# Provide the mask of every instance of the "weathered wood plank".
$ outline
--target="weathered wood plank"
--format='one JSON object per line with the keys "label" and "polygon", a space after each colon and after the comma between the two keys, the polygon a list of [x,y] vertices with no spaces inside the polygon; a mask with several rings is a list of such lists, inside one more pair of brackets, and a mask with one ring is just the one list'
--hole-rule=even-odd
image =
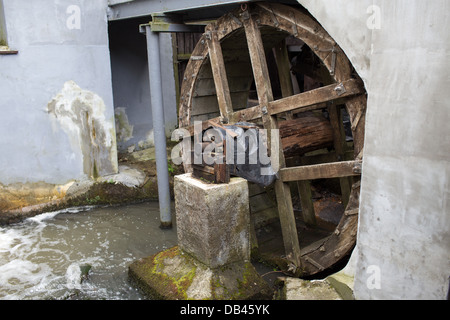
{"label": "weathered wood plank", "polygon": [[315,226],[317,223],[315,215],[314,204],[313,206],[312,196],[311,185],[309,180],[298,180],[297,183],[297,187],[299,192],[302,211],[302,216],[305,223],[309,226]]}
{"label": "weathered wood plank", "polygon": [[349,98],[346,102],[346,108],[350,116],[352,127],[353,136],[354,142],[354,153],[357,157],[361,152],[363,148],[364,144],[365,126],[365,116],[367,101],[367,96],[364,94],[362,94],[357,96]]}
{"label": "weathered wood plank", "polygon": [[261,108],[259,106],[251,107],[234,112],[230,117],[231,120],[232,118],[232,122],[247,121],[258,119],[262,117],[262,115]]}
{"label": "weathered wood plank", "polygon": [[[291,73],[290,69],[291,69],[288,53],[285,40],[282,40],[274,49],[276,62],[280,84],[281,89],[282,97],[288,97],[293,95],[293,87]],[[293,116],[291,110],[285,113],[286,119],[293,119]]]}
{"label": "weathered wood plank", "polygon": [[[217,96],[213,95],[214,96],[208,96],[194,97],[192,100],[193,110],[191,110],[191,116],[219,112],[219,109]],[[244,107],[242,103],[246,103],[242,99],[242,95],[238,93],[231,93],[231,101],[232,105],[240,108]]]}
{"label": "weathered wood plank", "polygon": [[[227,76],[230,78],[234,78],[248,76],[246,75],[252,76],[252,72],[250,63],[248,59],[244,61],[226,61],[226,66]],[[209,79],[213,78],[212,71],[208,64],[208,68],[202,68],[201,73],[198,74],[197,79],[200,80],[205,79]]]}
{"label": "weathered wood plank", "polygon": [[[325,130],[329,128],[329,124],[326,120],[319,124],[319,130],[317,130],[317,126],[313,125],[314,129],[304,123],[307,117],[293,119],[292,111],[287,111],[285,115],[288,121],[279,122],[280,132],[285,157],[290,154],[298,154],[300,150],[304,153],[315,148],[319,146],[324,146],[324,142],[317,142],[317,140],[326,140],[325,145],[329,145],[329,141],[330,130]],[[293,88],[291,75],[290,71],[291,67],[286,46],[286,41],[284,40],[275,47],[275,55],[282,95],[284,97],[288,97],[293,95]],[[314,207],[312,199],[312,195],[311,186],[309,181],[304,180],[296,182],[301,204],[303,220],[307,225],[312,226],[316,225],[316,221]],[[316,144],[309,150],[310,143]],[[312,129],[306,132],[304,131],[305,127]],[[311,120],[320,120],[315,117]],[[312,133],[315,138],[310,138]],[[306,141],[309,146],[305,146]],[[324,125],[326,123],[328,126]]]}
{"label": "weathered wood plank", "polygon": [[319,104],[341,98],[360,94],[364,92],[364,88],[361,81],[354,79],[351,79],[344,81],[340,84],[334,84],[323,87],[305,92],[292,96],[268,103],[268,111],[270,115],[273,115],[292,110],[297,110],[298,112],[301,108]]}
{"label": "weathered wood plank", "polygon": [[225,66],[223,55],[220,43],[217,36],[217,32],[209,31],[206,36],[209,55],[211,61],[211,65],[216,91],[220,111],[224,122],[228,124],[229,116],[233,111],[231,99],[230,91],[227,78]]}
{"label": "weathered wood plank", "polygon": [[361,167],[362,161],[358,160],[352,161],[345,161],[305,166],[286,168],[280,169],[280,177],[282,181],[287,181],[310,180],[328,178],[335,178],[351,176],[356,176],[361,174]]}
{"label": "weathered wood plank", "polygon": [[[216,95],[216,91],[215,87],[214,78],[204,78],[202,79],[198,79],[195,89],[194,93],[194,97],[207,96],[211,96]],[[253,79],[242,76],[240,77],[232,77],[228,76],[228,81],[229,89],[231,93],[236,92],[245,92],[248,98],[248,93],[251,83]]]}
{"label": "weathered wood plank", "polygon": [[[273,101],[273,96],[263,43],[260,31],[255,20],[248,11],[243,12],[243,23],[247,40],[258,96],[258,100],[262,110],[266,109],[269,102]],[[301,262],[300,249],[289,184],[285,183],[278,179],[275,183],[275,189],[285,250],[286,254],[296,267],[301,267]],[[263,112],[263,123],[268,132],[268,141],[271,141],[272,129],[278,129],[276,117],[270,116],[267,112]],[[272,164],[276,156],[280,167],[285,167],[285,161],[281,144],[278,140],[278,150],[271,152]]]}
{"label": "weathered wood plank", "polygon": [[281,41],[275,48],[275,55],[278,72],[281,88],[283,98],[284,97],[288,97],[293,95],[293,90],[291,77],[290,68],[291,68],[287,49],[285,40]]}
{"label": "weathered wood plank", "polygon": [[[333,104],[328,107],[328,111],[333,132],[334,148],[336,152],[336,160],[340,161],[345,160],[344,156],[345,152],[345,133],[342,120],[341,106]],[[346,207],[349,198],[351,186],[351,182],[349,177],[340,177],[340,183],[343,206]]]}

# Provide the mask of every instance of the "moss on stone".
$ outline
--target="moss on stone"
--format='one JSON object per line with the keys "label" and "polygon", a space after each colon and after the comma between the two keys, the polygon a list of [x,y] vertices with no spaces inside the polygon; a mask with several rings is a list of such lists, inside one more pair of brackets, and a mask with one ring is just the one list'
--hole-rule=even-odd
{"label": "moss on stone", "polygon": [[136,261],[129,268],[129,276],[146,294],[153,298],[159,299],[176,300],[182,299],[184,300],[188,299],[187,292],[196,274],[197,266],[193,263],[189,263],[189,258],[185,257],[181,261],[184,263],[178,265],[179,269],[172,272],[167,272],[167,267],[173,265],[173,259],[182,256],[177,246],[156,254],[150,257]]}
{"label": "moss on stone", "polygon": [[129,275],[131,280],[148,295],[152,298],[172,300],[177,299],[187,300],[192,299],[235,300],[244,299],[271,299],[272,293],[268,285],[259,275],[250,262],[226,265],[215,269],[210,269],[194,258],[183,252],[177,246],[147,258],[141,259],[129,266]]}

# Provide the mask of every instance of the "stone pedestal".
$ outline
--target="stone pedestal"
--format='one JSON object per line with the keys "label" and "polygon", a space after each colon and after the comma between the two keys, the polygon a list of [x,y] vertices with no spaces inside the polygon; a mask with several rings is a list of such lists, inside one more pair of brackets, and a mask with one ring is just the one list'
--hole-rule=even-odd
{"label": "stone pedestal", "polygon": [[209,267],[214,268],[235,262],[246,261],[250,260],[249,230],[250,222],[248,189],[247,180],[240,178],[231,178],[230,184],[211,184],[192,177],[190,173],[175,177],[174,185],[178,244],[183,251],[190,254]]}
{"label": "stone pedestal", "polygon": [[241,178],[232,178],[229,184],[210,184],[194,178],[189,174],[175,176],[175,193],[176,223],[178,238],[178,246],[164,251],[150,257],[136,261],[130,266],[129,271],[130,278],[140,287],[152,296],[161,299],[271,299],[272,293],[268,285],[259,275],[250,261],[250,243],[249,236],[250,220],[247,181]]}

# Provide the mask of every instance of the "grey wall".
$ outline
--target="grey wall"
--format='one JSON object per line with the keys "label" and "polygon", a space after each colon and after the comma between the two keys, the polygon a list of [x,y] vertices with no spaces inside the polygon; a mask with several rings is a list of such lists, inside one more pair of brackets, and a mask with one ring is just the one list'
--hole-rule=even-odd
{"label": "grey wall", "polygon": [[6,26],[4,17],[3,6],[3,0],[0,0],[0,46],[7,46],[7,38],[6,34],[7,34]]}
{"label": "grey wall", "polygon": [[418,0],[374,0],[357,1],[337,0],[333,1],[299,0],[319,21],[344,50],[365,82],[368,93],[367,117],[360,204],[360,215],[356,256],[351,259],[356,260],[355,293],[357,299],[445,299],[449,288],[450,264],[450,210],[449,206],[450,140],[448,125],[450,118],[449,92],[450,84],[450,21],[448,15],[450,11],[450,2],[443,0],[422,1]]}
{"label": "grey wall", "polygon": [[73,179],[81,179],[97,174],[109,174],[117,171],[117,159],[115,141],[113,103],[106,13],[107,1],[73,0],[43,1],[11,0],[3,0],[4,11],[8,33],[8,43],[11,49],[20,51],[18,55],[0,55],[0,108],[1,112],[0,139],[0,183],[5,184],[44,181],[48,183],[61,184]]}

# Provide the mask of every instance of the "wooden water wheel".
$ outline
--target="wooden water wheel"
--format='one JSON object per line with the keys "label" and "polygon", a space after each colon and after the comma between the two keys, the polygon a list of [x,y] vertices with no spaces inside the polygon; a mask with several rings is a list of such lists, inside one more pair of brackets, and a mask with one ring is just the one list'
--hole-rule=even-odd
{"label": "wooden water wheel", "polygon": [[[306,11],[280,4],[261,2],[242,6],[206,26],[205,32],[193,51],[185,71],[181,89],[179,116],[179,127],[188,129],[192,135],[194,121],[203,120],[206,128],[211,121],[224,125],[248,120],[269,129],[278,129],[303,117],[306,113],[318,115],[325,114],[332,134],[331,145],[325,148],[319,143],[322,152],[311,153],[311,149],[289,152],[281,147],[272,157],[278,157],[280,165],[279,177],[273,186],[282,234],[284,253],[281,258],[286,262],[285,269],[300,277],[312,276],[330,269],[350,254],[356,242],[361,166],[364,136],[366,93],[362,82],[354,71],[344,52],[322,27]],[[311,194],[311,183],[319,179],[335,179],[339,180],[344,211],[334,229],[323,237],[301,246],[303,230],[319,230]],[[294,90],[291,71],[297,68],[297,73],[307,76],[317,84],[313,90]],[[311,52],[312,62],[300,54],[298,63],[294,66],[286,43],[291,42],[302,45],[302,54]],[[300,218],[295,215],[291,191],[292,183],[297,184],[301,206]],[[346,141],[342,117],[345,112],[349,115],[352,142]],[[268,72],[272,65],[276,66],[277,77]],[[268,56],[274,57],[276,63],[268,63]],[[312,141],[318,137],[313,134],[305,140]],[[307,227],[298,229],[299,220]],[[256,97],[252,97],[253,88],[256,92]],[[301,133],[297,138],[306,137]]]}

